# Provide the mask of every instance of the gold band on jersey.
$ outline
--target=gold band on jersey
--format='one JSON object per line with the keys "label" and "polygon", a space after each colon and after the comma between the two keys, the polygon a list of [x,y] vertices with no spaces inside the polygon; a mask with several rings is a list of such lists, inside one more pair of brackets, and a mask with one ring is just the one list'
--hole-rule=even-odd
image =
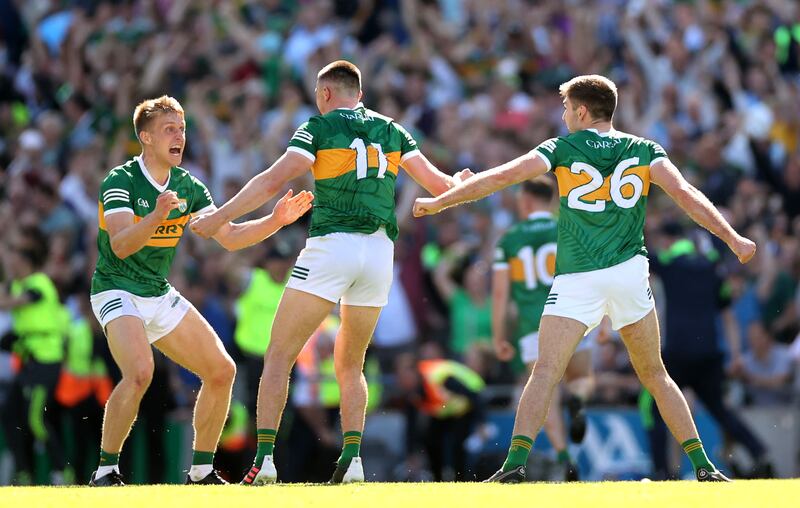
{"label": "gold band on jersey", "polygon": [[[569,168],[564,166],[557,166],[554,172],[557,178],[560,198],[567,197],[571,191],[580,186],[588,183],[592,181],[591,176],[585,172],[575,173],[571,172]],[[581,201],[591,202],[599,200],[604,201],[611,201],[610,188],[611,175],[605,177],[602,186],[593,192],[580,196]],[[645,165],[632,167],[624,171],[623,176],[632,175],[638,176],[642,181],[642,195],[647,196],[649,192],[650,182],[650,167]],[[634,192],[632,185],[621,185],[620,190],[624,198],[628,198],[632,196]]]}
{"label": "gold band on jersey", "polygon": [[[344,148],[346,149],[325,149],[316,151],[316,159],[312,167],[312,172],[315,180],[335,178],[356,170],[356,154],[355,150]],[[387,171],[397,176],[401,156],[399,151],[385,153],[387,160]],[[371,146],[367,146],[367,166],[370,168],[376,168],[379,166],[377,150]]]}

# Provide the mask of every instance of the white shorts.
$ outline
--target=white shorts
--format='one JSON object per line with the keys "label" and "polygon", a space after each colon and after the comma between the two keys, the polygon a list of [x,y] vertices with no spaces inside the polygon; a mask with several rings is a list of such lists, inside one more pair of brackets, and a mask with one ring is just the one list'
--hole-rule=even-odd
{"label": "white shorts", "polygon": [[[534,332],[520,338],[518,342],[521,360],[526,364],[534,362],[538,360],[539,332]],[[594,335],[586,334],[579,343],[575,351],[576,353],[582,351],[591,349],[594,343]]]}
{"label": "white shorts", "polygon": [[104,330],[109,323],[120,316],[133,316],[139,318],[143,323],[148,342],[152,344],[175,329],[191,307],[191,303],[187,300],[175,289],[171,288],[166,294],[158,297],[141,297],[122,290],[109,290],[91,296],[90,300],[94,313]]}
{"label": "white shorts", "polygon": [[382,228],[372,234],[350,233],[332,233],[323,236],[308,238],[304,249],[300,252],[286,287],[309,293],[335,303],[341,300],[343,305],[382,307],[387,304],[393,276],[394,245]]}
{"label": "white shorts", "polygon": [[613,330],[618,330],[643,318],[654,308],[654,302],[649,284],[649,263],[646,257],[637,254],[633,258],[608,268],[580,273],[556,275],[542,314],[571,318],[581,322],[587,326],[587,334],[600,323],[604,315],[609,315]]}

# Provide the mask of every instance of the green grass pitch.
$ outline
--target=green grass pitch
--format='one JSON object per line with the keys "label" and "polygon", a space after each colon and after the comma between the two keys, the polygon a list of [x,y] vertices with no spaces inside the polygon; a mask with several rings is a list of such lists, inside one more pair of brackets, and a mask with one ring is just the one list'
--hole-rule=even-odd
{"label": "green grass pitch", "polygon": [[477,483],[444,484],[424,483],[379,483],[339,486],[301,485],[278,485],[265,487],[217,486],[129,486],[122,488],[53,487],[0,487],[0,505],[4,508],[183,508],[289,508],[293,507],[404,508],[472,508],[587,507],[688,508],[693,507],[712,508],[796,506],[800,495],[800,480],[763,480],[759,481],[740,481],[728,484],[685,482],[609,482],[565,484],[488,485]]}

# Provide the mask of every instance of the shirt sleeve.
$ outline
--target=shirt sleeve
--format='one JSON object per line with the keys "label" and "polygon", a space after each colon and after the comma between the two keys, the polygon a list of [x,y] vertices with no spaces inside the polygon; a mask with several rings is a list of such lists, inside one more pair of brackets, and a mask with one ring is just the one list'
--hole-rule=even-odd
{"label": "shirt sleeve", "polygon": [[190,203],[189,213],[193,215],[201,215],[212,211],[216,208],[212,197],[208,189],[205,184],[192,175],[192,179],[194,190],[191,205]]}
{"label": "shirt sleeve", "polygon": [[417,142],[409,132],[399,124],[395,123],[394,124],[400,134],[400,145],[401,157],[400,162],[401,164],[407,160],[415,156],[420,155]]}
{"label": "shirt sleeve", "polygon": [[509,268],[509,258],[504,243],[503,238],[496,244],[493,265],[493,270],[505,270]]}
{"label": "shirt sleeve", "polygon": [[664,160],[668,160],[667,154],[663,147],[659,144],[653,141],[648,141],[648,147],[650,154],[650,167],[657,162]]}
{"label": "shirt sleeve", "polygon": [[316,158],[316,154],[320,137],[319,132],[321,126],[317,117],[313,117],[308,121],[302,124],[295,132],[290,139],[287,151],[295,152],[308,158],[313,162]]}
{"label": "shirt sleeve", "polygon": [[133,214],[132,189],[133,185],[130,177],[125,172],[112,170],[101,184],[99,195],[100,206],[104,217],[108,216],[115,213],[125,212]]}
{"label": "shirt sleeve", "polygon": [[559,142],[559,138],[551,138],[539,144],[532,152],[533,153],[541,158],[545,163],[550,172],[554,167],[558,166],[557,154],[556,154]]}

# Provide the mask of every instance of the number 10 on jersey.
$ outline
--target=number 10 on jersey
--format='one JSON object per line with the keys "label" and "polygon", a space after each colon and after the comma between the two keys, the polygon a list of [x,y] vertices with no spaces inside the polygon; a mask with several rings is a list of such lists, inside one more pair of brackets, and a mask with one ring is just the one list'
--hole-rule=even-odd
{"label": "number 10 on jersey", "polygon": [[[367,146],[364,140],[360,138],[355,138],[350,145],[349,148],[356,151],[356,175],[357,179],[362,179],[367,177],[368,163],[368,155]],[[388,166],[388,160],[379,143],[370,143],[370,145],[377,150],[378,170],[377,178],[383,179]]]}

